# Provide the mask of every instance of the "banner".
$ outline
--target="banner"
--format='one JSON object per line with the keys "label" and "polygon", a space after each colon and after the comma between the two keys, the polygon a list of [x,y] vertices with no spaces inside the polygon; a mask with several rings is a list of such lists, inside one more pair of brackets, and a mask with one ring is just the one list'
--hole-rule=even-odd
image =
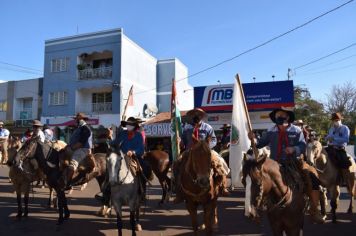
{"label": "banner", "polygon": [[180,154],[179,141],[182,133],[181,118],[180,112],[177,106],[178,102],[177,101],[177,97],[176,90],[175,81],[173,78],[172,82],[172,86],[171,105],[171,124],[172,130],[171,135],[172,155],[173,160],[176,160],[179,154]]}
{"label": "banner", "polygon": [[233,88],[233,99],[232,97],[233,104],[232,119],[231,126],[230,149],[229,166],[231,170],[231,181],[232,187],[237,187],[241,185],[240,173],[242,169],[242,165],[243,153],[249,149],[250,145],[250,141],[248,138],[248,122],[244,106],[244,102],[242,96],[242,92],[239,85],[237,81],[236,81]]}

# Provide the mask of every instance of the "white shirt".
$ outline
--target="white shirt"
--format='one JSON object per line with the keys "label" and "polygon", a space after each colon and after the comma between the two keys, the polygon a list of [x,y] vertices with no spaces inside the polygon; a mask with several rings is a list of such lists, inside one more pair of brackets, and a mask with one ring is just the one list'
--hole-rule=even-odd
{"label": "white shirt", "polygon": [[8,130],[4,128],[3,127],[0,131],[0,138],[6,138],[7,139],[8,138],[10,134],[9,130]]}
{"label": "white shirt", "polygon": [[44,132],[40,129],[36,129],[38,130],[34,130],[33,138],[34,137],[38,137],[36,136],[40,137],[40,141],[43,142],[45,142],[45,136]]}
{"label": "white shirt", "polygon": [[46,129],[44,130],[45,140],[51,142],[49,141],[53,141],[53,131],[50,129]]}

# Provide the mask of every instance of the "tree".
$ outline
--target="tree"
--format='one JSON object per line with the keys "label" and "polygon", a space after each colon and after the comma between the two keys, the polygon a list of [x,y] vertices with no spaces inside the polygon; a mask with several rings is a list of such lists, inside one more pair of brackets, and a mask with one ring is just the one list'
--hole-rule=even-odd
{"label": "tree", "polygon": [[350,128],[351,134],[350,140],[353,141],[354,139],[354,134],[356,123],[356,87],[350,80],[342,85],[334,85],[331,90],[329,94],[327,94],[327,100],[325,104],[326,109],[330,115],[332,112],[340,112],[344,118],[343,123]]}
{"label": "tree", "polygon": [[312,98],[310,93],[308,89],[300,86],[295,86],[294,89],[295,111],[296,119],[300,119],[304,121],[304,123],[310,125],[316,132],[322,136],[326,134],[329,126],[329,122],[327,113],[325,113],[324,105],[320,102]]}

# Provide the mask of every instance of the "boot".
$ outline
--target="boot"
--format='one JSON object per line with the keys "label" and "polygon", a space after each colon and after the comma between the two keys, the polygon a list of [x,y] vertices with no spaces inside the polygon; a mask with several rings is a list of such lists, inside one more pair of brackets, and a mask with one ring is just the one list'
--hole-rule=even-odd
{"label": "boot", "polygon": [[312,190],[310,196],[310,208],[309,212],[313,222],[316,223],[321,224],[325,223],[325,220],[321,214],[318,208],[318,205],[320,201],[320,194],[319,190]]}
{"label": "boot", "polygon": [[63,185],[60,187],[65,190],[68,190],[72,188],[71,184],[72,182],[72,178],[74,174],[74,168],[72,166],[68,166],[63,172],[62,179],[62,183],[59,184]]}

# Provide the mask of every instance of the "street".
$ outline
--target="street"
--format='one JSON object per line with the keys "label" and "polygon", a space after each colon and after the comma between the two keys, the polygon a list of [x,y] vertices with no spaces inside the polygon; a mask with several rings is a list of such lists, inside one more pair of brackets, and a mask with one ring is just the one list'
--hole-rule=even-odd
{"label": "street", "polygon": [[[17,210],[16,197],[12,185],[8,180],[8,168],[4,166],[0,166],[0,236],[9,235],[13,236],[26,235],[30,236],[53,235],[93,236],[106,235],[117,235],[116,226],[116,219],[114,211],[112,216],[107,218],[96,216],[96,212],[99,208],[99,203],[94,199],[94,195],[98,192],[98,184],[92,180],[84,191],[74,190],[72,194],[68,195],[68,201],[71,212],[71,218],[61,228],[57,229],[55,224],[58,215],[55,209],[47,209],[46,204],[48,196],[48,189],[34,188],[34,194],[30,193],[29,217],[18,221],[15,217]],[[148,198],[147,205],[144,209],[144,214],[141,218],[142,232],[138,232],[138,235],[192,235],[190,217],[184,207],[184,204],[174,205],[170,203],[165,206],[158,207],[161,191],[160,187],[154,181],[154,185],[148,189]],[[220,198],[218,203],[219,211],[219,224],[216,235],[270,235],[270,231],[267,220],[264,218],[260,226],[243,217],[243,190],[233,191],[232,196],[225,198]],[[325,225],[315,225],[310,223],[309,215],[305,217],[305,224],[304,235],[355,235],[356,231],[356,214],[349,215],[345,213],[349,202],[347,194],[343,191],[341,198],[337,224],[332,224],[329,218]],[[124,235],[130,235],[128,217],[128,211],[124,212]],[[199,219],[202,220],[201,214]]]}

